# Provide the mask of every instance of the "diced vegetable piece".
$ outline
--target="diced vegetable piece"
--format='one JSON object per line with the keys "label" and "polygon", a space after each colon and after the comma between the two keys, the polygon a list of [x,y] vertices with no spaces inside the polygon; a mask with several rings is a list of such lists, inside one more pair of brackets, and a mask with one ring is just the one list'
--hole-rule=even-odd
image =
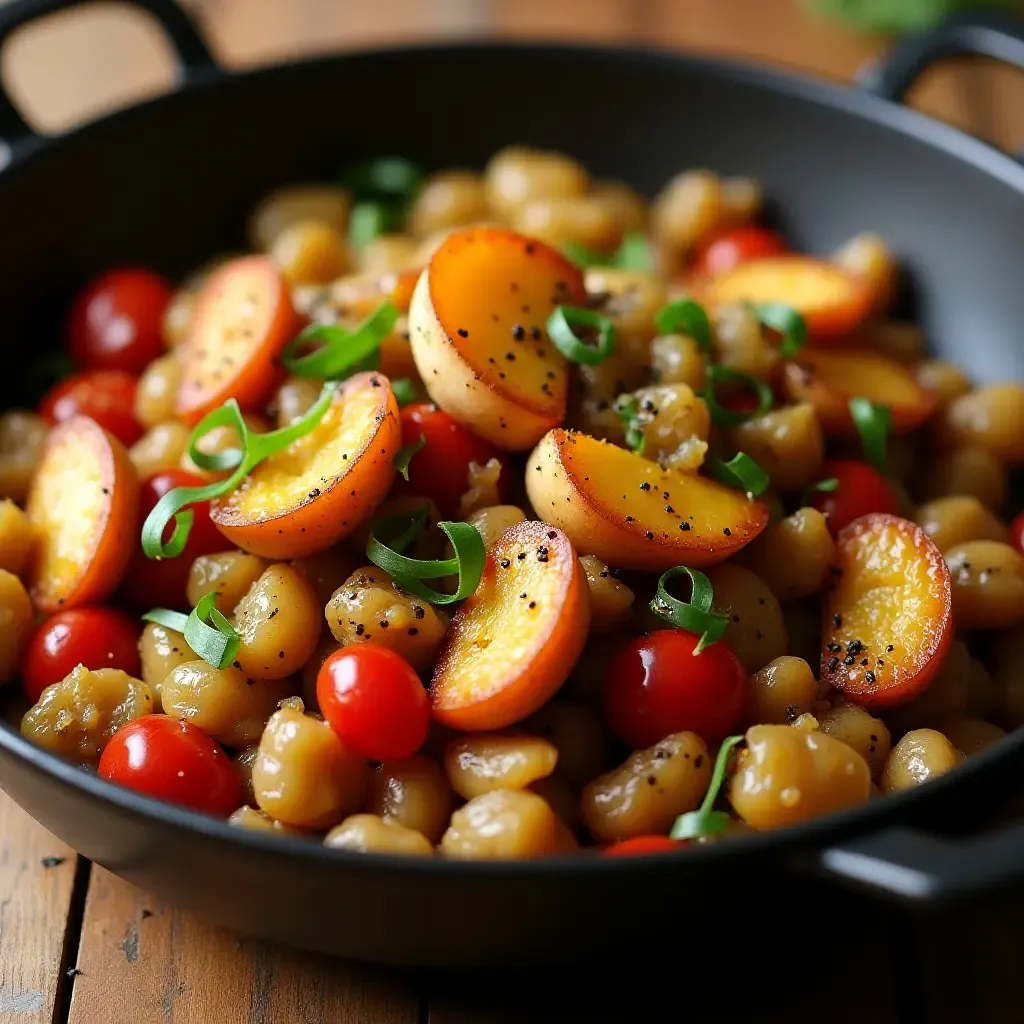
{"label": "diced vegetable piece", "polygon": [[527,493],[536,512],[564,531],[578,551],[595,555],[614,567],[662,571],[680,564],[698,568],[722,561],[752,541],[767,525],[769,511],[763,503],[705,477],[677,470],[666,470],[634,453],[580,433],[558,429],[549,432],[530,456],[526,476]]}

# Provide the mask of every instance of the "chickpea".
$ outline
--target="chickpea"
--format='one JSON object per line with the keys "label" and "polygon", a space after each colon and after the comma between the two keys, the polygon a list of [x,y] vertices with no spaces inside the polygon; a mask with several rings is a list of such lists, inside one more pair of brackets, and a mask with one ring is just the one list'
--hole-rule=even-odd
{"label": "chickpea", "polygon": [[442,768],[432,759],[422,754],[402,760],[385,762],[376,768],[370,780],[366,803],[366,811],[423,835],[434,845],[440,842],[456,804],[456,797]]}
{"label": "chickpea", "polygon": [[554,774],[565,781],[574,792],[578,792],[601,772],[606,763],[607,746],[604,729],[598,716],[589,707],[570,701],[556,698],[545,705],[521,724],[525,730],[550,742],[557,751],[557,763]]}
{"label": "chickpea", "polygon": [[998,514],[1005,505],[1008,491],[1007,472],[996,456],[986,449],[979,446],[958,448],[938,457],[929,464],[923,477],[919,483],[919,490],[922,500],[927,501],[949,496],[974,496],[984,505]]}
{"label": "chickpea", "polygon": [[866,761],[874,778],[880,777],[891,747],[891,737],[888,729],[883,721],[874,717],[861,706],[843,701],[830,709],[817,713],[818,730],[846,744]]}
{"label": "chickpea", "polygon": [[271,717],[263,733],[253,771],[253,788],[259,808],[272,817],[291,825],[318,830],[330,827],[362,806],[367,786],[367,765],[344,748],[341,741],[327,724],[291,706],[277,711]]}
{"label": "chickpea", "polygon": [[440,850],[443,856],[455,859],[493,860],[502,859],[530,859],[558,852],[564,842],[561,823],[550,806],[544,799],[532,792],[512,789],[495,789],[475,797],[452,815],[451,823],[441,839]]}
{"label": "chickpea", "polygon": [[291,565],[311,583],[321,606],[326,605],[337,589],[344,584],[358,564],[355,556],[343,546],[339,545],[313,555],[300,557],[292,560]]}
{"label": "chickpea", "polygon": [[579,804],[577,797],[567,783],[555,774],[546,778],[540,779],[528,786],[529,791],[541,796],[551,807],[564,826],[574,832],[579,826],[581,821]]}
{"label": "chickpea", "polygon": [[191,288],[178,288],[162,315],[161,331],[165,345],[172,350],[182,343],[187,335],[192,321],[196,303],[196,294]]}
{"label": "chickpea", "polygon": [[939,730],[964,758],[977,754],[1001,741],[1006,736],[1006,732],[990,722],[964,715],[947,718],[938,723]]}
{"label": "chickpea", "polygon": [[712,759],[703,740],[692,732],[680,732],[667,737],[654,746],[635,752],[619,767],[596,778],[584,788],[581,803],[583,822],[598,841],[618,840],[649,833],[666,833],[677,816],[697,808],[705,795],[712,774]]}
{"label": "chickpea", "polygon": [[419,238],[487,219],[490,213],[484,182],[481,175],[473,171],[453,169],[434,174],[424,182],[411,206],[408,219],[409,229]]}
{"label": "chickpea", "polygon": [[522,205],[512,216],[512,226],[523,234],[537,238],[555,247],[575,244],[602,251],[612,251],[619,243],[621,232],[617,220],[608,206],[590,196],[536,198]]}
{"label": "chickpea", "polygon": [[306,708],[315,711],[320,711],[317,690],[317,684],[319,672],[323,664],[330,655],[341,649],[341,645],[336,640],[325,625],[321,631],[321,636],[316,648],[300,672],[301,688],[301,694]]}
{"label": "chickpea", "polygon": [[324,840],[324,846],[335,849],[361,853],[380,853],[417,856],[433,856],[433,846],[424,836],[394,821],[371,814],[361,813],[347,818],[328,832]]}
{"label": "chickpea", "polygon": [[1007,538],[1006,526],[973,495],[959,495],[936,499],[922,505],[916,510],[915,520],[932,539],[941,552],[970,541],[981,540],[1005,542]]}
{"label": "chickpea", "polygon": [[614,219],[621,233],[645,231],[647,222],[647,209],[645,199],[628,185],[617,182],[598,182],[590,189],[590,198],[601,203]]}
{"label": "chickpea", "polygon": [[33,629],[34,621],[32,604],[26,589],[17,576],[6,570],[0,568],[0,686],[10,682],[18,676],[21,666],[21,660]]}
{"label": "chickpea", "polygon": [[952,581],[953,601],[955,619],[960,629],[1003,629],[1024,620],[1024,557],[1008,544],[986,540],[976,540],[957,545],[945,552]]}
{"label": "chickpea", "polygon": [[485,464],[481,465],[474,461],[470,461],[467,473],[467,490],[461,495],[458,516],[463,521],[479,509],[498,505],[501,499],[499,484],[503,470],[503,464],[497,457],[491,457]]}
{"label": "chickpea", "polygon": [[23,510],[9,499],[1,499],[0,504],[0,568],[17,576],[23,575],[28,568],[35,553],[38,539],[35,528]]}
{"label": "chickpea", "polygon": [[676,253],[686,253],[722,222],[724,213],[721,179],[709,171],[691,170],[680,173],[668,182],[654,200],[650,213],[652,231],[662,244]]}
{"label": "chickpea", "polygon": [[963,756],[945,735],[932,729],[919,729],[907,733],[893,748],[886,762],[880,785],[883,793],[898,792],[915,787],[941,775],[953,768],[962,761]]}
{"label": "chickpea", "polygon": [[494,505],[477,509],[466,518],[466,522],[475,527],[481,535],[485,548],[490,548],[508,528],[527,519],[522,509],[513,505]]}
{"label": "chickpea", "polygon": [[721,181],[721,198],[724,220],[731,224],[741,224],[750,222],[758,216],[763,206],[763,190],[756,180],[744,177],[731,177]]}
{"label": "chickpea", "polygon": [[792,724],[800,715],[811,712],[817,693],[817,683],[814,672],[804,659],[783,654],[751,675],[747,701],[746,718],[751,724]]}
{"label": "chickpea", "polygon": [[772,830],[805,821],[868,801],[871,783],[870,769],[863,757],[847,744],[827,734],[780,725],[758,725],[747,731],[747,749],[740,754],[736,773],[730,782],[729,797],[731,805],[742,820],[758,831]]}
{"label": "chickpea", "polygon": [[606,564],[595,556],[587,555],[579,559],[586,575],[590,593],[591,615],[591,629],[599,630],[629,617],[635,595],[629,587],[619,581]]}
{"label": "chickpea", "polygon": [[369,241],[356,253],[359,272],[379,274],[402,271],[418,265],[418,244],[411,236],[400,234],[381,234]]}
{"label": "chickpea", "polygon": [[135,395],[134,411],[136,420],[149,429],[174,418],[174,402],[182,374],[181,360],[173,353],[155,360],[149,364],[138,379]]}
{"label": "chickpea", "polygon": [[807,597],[819,592],[835,557],[835,544],[827,526],[826,516],[814,508],[804,507],[768,527],[744,552],[743,561],[768,585],[779,600],[786,601]]}
{"label": "chickpea", "polygon": [[884,309],[890,305],[898,292],[900,280],[900,268],[895,256],[881,237],[870,233],[863,233],[855,236],[842,245],[833,255],[833,260],[841,267],[867,283],[876,297],[875,309]]}
{"label": "chickpea", "polygon": [[795,405],[780,407],[752,418],[727,432],[728,443],[736,449],[744,451],[768,472],[774,486],[783,491],[798,491],[818,479],[824,455],[824,439],[816,412],[808,402]]}
{"label": "chickpea", "polygon": [[998,701],[998,690],[995,682],[986,666],[978,658],[970,657],[969,684],[967,702],[965,710],[967,715],[979,718],[988,719],[992,716],[996,709]]}
{"label": "chickpea", "polygon": [[445,750],[444,767],[452,789],[466,800],[496,789],[524,789],[534,782],[553,774],[558,758],[558,752],[554,745],[539,737],[525,734],[518,730],[504,732],[468,734],[450,742]]}
{"label": "chickpea", "polygon": [[26,713],[21,724],[21,734],[37,745],[82,764],[96,764],[108,740],[120,727],[137,718],[152,713],[154,700],[149,686],[117,669],[90,670],[79,664],[63,680],[46,688],[35,706]]}
{"label": "chickpea", "polygon": [[251,744],[240,751],[234,756],[233,761],[239,776],[246,802],[251,805],[255,803],[255,797],[253,789],[252,776],[253,770],[258,753],[258,744]]}
{"label": "chickpea", "polygon": [[713,587],[715,609],[729,615],[731,620],[722,638],[732,650],[750,673],[754,672],[786,653],[788,639],[782,612],[777,599],[764,581],[753,572],[736,564],[721,564],[709,570],[708,577]]}
{"label": "chickpea", "polygon": [[320,383],[310,378],[288,377],[279,386],[270,405],[274,412],[276,427],[282,428],[290,425],[302,417],[315,403],[321,392]]}
{"label": "chickpea", "polygon": [[235,659],[243,674],[264,679],[281,679],[299,671],[312,654],[319,640],[321,605],[313,588],[305,576],[288,564],[281,563],[268,567],[234,609],[234,624],[242,638]]}
{"label": "chickpea", "polygon": [[343,235],[331,224],[316,220],[307,219],[294,222],[283,228],[274,239],[270,249],[270,254],[288,284],[293,287],[304,284],[325,284],[342,275],[348,268],[349,258]]}
{"label": "chickpea", "polygon": [[778,350],[765,339],[761,324],[748,304],[742,303],[731,303],[718,306],[712,313],[712,345],[713,361],[727,368],[748,374],[765,381],[773,375],[780,360]]}
{"label": "chickpea", "polygon": [[432,605],[406,592],[384,571],[372,565],[358,570],[336,591],[324,610],[328,626],[338,641],[344,646],[372,641],[388,647],[405,657],[418,672],[433,666],[448,626],[447,618]]}
{"label": "chickpea", "polygon": [[298,222],[312,220],[329,225],[338,233],[344,235],[347,229],[351,200],[347,191],[339,187],[323,185],[299,185],[278,189],[266,196],[253,211],[247,225],[247,232],[250,244],[256,250],[269,251],[277,237],[289,226]]}
{"label": "chickpea", "polygon": [[267,563],[257,556],[242,551],[232,551],[223,553],[199,556],[194,560],[190,569],[186,590],[187,600],[194,607],[211,590],[217,593],[215,605],[222,614],[229,616],[266,569]]}
{"label": "chickpea", "polygon": [[992,453],[1005,465],[1016,466],[1024,462],[1024,384],[1004,382],[978,388],[953,400],[939,413],[936,429],[938,442],[945,447],[978,445]]}
{"label": "chickpea", "polygon": [[484,170],[484,184],[488,206],[501,217],[511,217],[523,206],[533,199],[581,196],[587,192],[590,184],[587,172],[578,162],[560,153],[546,152],[520,146],[510,146],[493,155]]}
{"label": "chickpea", "polygon": [[147,623],[144,627],[138,643],[140,658],[142,679],[152,690],[154,697],[154,713],[159,712],[162,707],[162,687],[165,679],[179,666],[196,660],[196,656],[181,633],[156,623]]}
{"label": "chickpea", "polygon": [[707,440],[710,432],[710,415],[706,404],[686,384],[667,384],[641,388],[632,393],[637,405],[637,412],[633,420],[634,425],[642,431],[646,443],[645,456],[665,467],[694,471],[700,467],[708,448]]}
{"label": "chickpea", "polygon": [[650,340],[656,333],[654,321],[655,314],[667,302],[664,284],[656,275],[646,272],[600,267],[586,269],[584,281],[587,293],[596,299],[601,296],[600,311],[612,321],[616,334],[616,347],[626,356],[634,355],[643,363],[647,362],[646,345],[641,349],[632,348],[629,343],[633,339]]}
{"label": "chickpea", "polygon": [[147,431],[129,450],[129,456],[138,473],[139,479],[145,479],[162,472],[176,468],[187,455],[190,432],[189,428],[179,421],[171,420],[158,424]]}
{"label": "chickpea", "polygon": [[288,825],[272,818],[263,812],[248,805],[244,805],[228,817],[228,825],[251,831],[266,832],[282,835],[298,837],[308,837],[308,832]]}
{"label": "chickpea", "polygon": [[164,713],[176,719],[189,721],[222,744],[232,747],[243,747],[258,740],[268,720],[280,702],[294,691],[286,679],[253,679],[234,667],[219,669],[200,659],[179,664],[164,680],[161,689],[161,701]]}
{"label": "chickpea", "polygon": [[681,383],[687,385],[696,393],[704,386],[705,362],[703,353],[694,339],[682,334],[669,334],[656,336],[650,344],[650,370],[652,381],[657,384]]}
{"label": "chickpea", "polygon": [[962,369],[955,364],[936,359],[922,361],[913,368],[919,384],[938,397],[940,407],[948,404],[971,390],[971,382]]}
{"label": "chickpea", "polygon": [[956,639],[951,644],[944,661],[928,687],[919,695],[903,705],[886,712],[887,721],[894,734],[902,734],[914,729],[933,725],[938,721],[949,716],[962,714],[967,706],[974,671],[966,644]]}
{"label": "chickpea", "polygon": [[49,426],[43,418],[31,411],[11,410],[0,415],[0,498],[8,498],[20,504],[24,504],[36,467],[41,459]]}

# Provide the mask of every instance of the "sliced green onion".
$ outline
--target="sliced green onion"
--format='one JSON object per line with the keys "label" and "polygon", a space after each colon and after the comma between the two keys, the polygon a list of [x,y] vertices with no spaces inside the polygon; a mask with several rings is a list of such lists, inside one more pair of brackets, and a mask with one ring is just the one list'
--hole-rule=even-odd
{"label": "sliced green onion", "polygon": [[782,342],[778,352],[784,358],[793,358],[804,345],[807,339],[807,328],[803,317],[792,307],[779,303],[755,303],[751,307],[759,322],[782,336]]}
{"label": "sliced green onion", "polygon": [[[326,382],[317,401],[299,420],[288,426],[265,434],[250,430],[235,399],[230,399],[223,405],[209,413],[193,430],[189,440],[189,456],[200,469],[212,471],[234,470],[227,478],[199,487],[178,487],[167,492],[152,509],[143,524],[141,539],[143,551],[151,559],[177,557],[185,547],[195,514],[187,506],[220,497],[233,491],[258,464],[312,431],[320,422],[333,402],[337,388],[336,384]],[[213,454],[203,453],[197,444],[208,433],[219,426],[233,426],[239,435],[241,448]],[[162,540],[165,529],[173,518],[175,524],[173,532],[166,544]]]}
{"label": "sliced green onion", "polygon": [[642,232],[628,232],[624,236],[618,249],[613,253],[593,249],[578,243],[570,242],[562,246],[562,253],[580,268],[604,267],[645,272],[653,271],[653,256],[646,235]]}
{"label": "sliced green onion", "polygon": [[638,420],[639,404],[636,398],[632,396],[628,401],[617,406],[617,412],[623,425],[625,443],[633,452],[639,455],[644,455],[646,448],[646,436]]}
{"label": "sliced green onion", "polygon": [[142,616],[143,620],[159,624],[182,633],[186,642],[196,655],[215,667],[222,669],[227,668],[235,658],[241,639],[234,627],[215,606],[217,592],[210,592],[203,597],[189,615],[167,609],[153,609]]}
{"label": "sliced green onion", "polygon": [[[281,362],[292,375],[326,380],[340,380],[358,371],[376,368],[381,343],[394,329],[399,315],[396,307],[388,299],[352,331],[339,325],[311,324],[286,346],[281,356]],[[319,346],[307,351],[313,345]]]}
{"label": "sliced green onion", "polygon": [[[700,393],[706,403],[712,420],[717,426],[725,428],[735,427],[746,421],[771,409],[774,399],[771,388],[761,380],[748,374],[719,365],[709,365],[706,369],[704,389]],[[716,396],[716,388],[723,383],[739,384],[747,388],[756,396],[759,405],[751,412],[742,412],[729,409],[721,405]]]}
{"label": "sliced green onion", "polygon": [[403,157],[385,156],[362,161],[347,168],[341,175],[342,183],[352,189],[357,200],[386,198],[409,200],[418,191],[424,176],[423,171],[417,164]]}
{"label": "sliced green onion", "polygon": [[[412,559],[402,554],[400,548],[408,545],[424,528],[420,524],[414,533],[409,527],[390,547],[377,538],[378,531],[394,525],[399,518],[409,521],[407,517],[392,517],[374,523],[366,550],[368,559],[390,575],[402,588],[413,593],[432,604],[444,605],[463,600],[475,592],[482,576],[486,556],[483,541],[475,527],[466,523],[443,521],[437,525],[447,536],[455,552],[453,558],[433,560]],[[440,592],[423,584],[421,580],[441,578],[458,573],[458,587],[454,594]]]}
{"label": "sliced green onion", "polygon": [[705,309],[697,302],[685,298],[673,302],[661,308],[655,315],[655,325],[662,334],[682,333],[692,337],[703,352],[711,351],[711,325]]}
{"label": "sliced green onion", "polygon": [[407,482],[409,479],[409,469],[413,456],[426,445],[425,435],[421,434],[417,441],[402,446],[397,453],[394,462],[395,468]]}
{"label": "sliced green onion", "polygon": [[810,484],[804,491],[801,497],[801,506],[806,507],[811,505],[815,494],[820,493],[831,493],[836,491],[839,485],[839,479],[832,477]]}
{"label": "sliced green onion", "polygon": [[730,756],[734,747],[744,740],[744,736],[731,736],[724,740],[719,749],[710,783],[705,797],[699,809],[682,815],[677,818],[670,832],[670,838],[678,840],[696,839],[712,836],[723,832],[730,824],[730,817],[726,812],[714,810],[714,806],[724,782]]}
{"label": "sliced green onion", "polygon": [[393,551],[401,554],[424,532],[430,520],[430,505],[425,505],[417,509],[379,518],[373,522],[372,529],[374,534]]}
{"label": "sliced green onion", "polygon": [[767,490],[771,482],[769,474],[750,456],[740,451],[729,462],[716,458],[709,461],[709,473],[713,478],[730,487],[743,491],[751,498],[759,496]]}
{"label": "sliced green onion", "polygon": [[605,252],[600,251],[575,242],[568,242],[561,247],[562,253],[572,262],[582,269],[587,269],[593,267],[609,266],[612,256]]}
{"label": "sliced green onion", "polygon": [[403,407],[419,400],[419,395],[416,386],[410,378],[404,377],[395,379],[391,383],[391,387],[399,406]]}
{"label": "sliced green onion", "polygon": [[381,235],[397,230],[401,227],[405,216],[405,211],[401,206],[393,202],[373,200],[356,203],[352,208],[349,219],[349,243],[355,249],[361,249]]}
{"label": "sliced green onion", "polygon": [[892,412],[887,406],[876,404],[863,397],[850,398],[848,405],[851,416],[860,436],[865,457],[879,472],[885,472],[887,457],[887,440],[892,428]]}
{"label": "sliced green onion", "polygon": [[[599,365],[614,352],[615,332],[612,320],[592,310],[569,306],[557,306],[547,320],[546,327],[549,337],[558,350],[570,361],[588,365]],[[574,328],[596,331],[596,344],[582,339],[574,332]]]}
{"label": "sliced green onion", "polygon": [[[722,637],[730,621],[728,616],[712,610],[713,588],[707,576],[697,570],[684,566],[677,566],[664,573],[659,580],[655,597],[650,601],[650,608],[654,614],[676,627],[699,635],[700,639],[693,652],[694,657]],[[681,601],[668,593],[666,587],[670,580],[685,573],[693,584],[690,602]]]}

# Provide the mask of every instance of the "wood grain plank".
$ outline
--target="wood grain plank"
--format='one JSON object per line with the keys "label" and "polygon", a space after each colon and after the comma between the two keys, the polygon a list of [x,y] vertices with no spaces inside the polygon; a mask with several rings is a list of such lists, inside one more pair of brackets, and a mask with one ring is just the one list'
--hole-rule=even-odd
{"label": "wood grain plank", "polygon": [[71,1002],[70,1024],[141,1024],[150,1021],[173,1024],[418,1024],[419,992],[410,977],[346,964],[277,947],[257,940],[242,939],[150,897],[102,869],[94,868],[86,905],[77,966],[79,970]]}
{"label": "wood grain plank", "polygon": [[66,980],[62,974],[62,954],[65,938],[65,925],[73,902],[76,856],[72,851],[34,821],[0,791],[0,1024],[50,1024],[58,990]]}

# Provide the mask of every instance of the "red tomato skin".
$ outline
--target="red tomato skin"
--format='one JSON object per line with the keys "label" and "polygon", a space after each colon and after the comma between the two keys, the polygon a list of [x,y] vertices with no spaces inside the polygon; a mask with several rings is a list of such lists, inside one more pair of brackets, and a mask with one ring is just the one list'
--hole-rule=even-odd
{"label": "red tomato skin", "polygon": [[717,742],[733,732],[743,713],[748,686],[748,677],[742,665],[728,646],[720,641],[710,645],[697,655],[692,654],[700,639],[696,634],[680,629],[666,629],[640,636],[626,643],[610,663],[604,693],[604,709],[606,722],[611,731],[634,749],[646,748],[679,731],[693,731],[709,744]]}
{"label": "red tomato skin", "polygon": [[430,403],[414,403],[401,409],[402,445],[416,444],[422,435],[426,445],[413,455],[409,470],[409,482],[398,479],[395,492],[430,498],[437,506],[443,518],[450,518],[458,513],[461,496],[469,489],[468,474],[470,461],[484,466],[491,458],[498,458],[503,465],[497,488],[503,500],[507,492],[509,469],[505,456],[442,410]]}
{"label": "red tomato skin", "polygon": [[865,515],[877,512],[901,515],[901,509],[898,496],[882,475],[871,464],[858,460],[833,459],[823,463],[820,473],[821,480],[832,478],[838,480],[838,487],[830,492],[815,492],[812,505],[825,515],[830,533],[835,536],[848,524]]}
{"label": "red tomato skin", "polygon": [[701,274],[715,276],[731,270],[742,263],[753,259],[784,254],[790,251],[787,243],[778,233],[756,225],[745,225],[725,229],[714,233],[701,244],[694,258],[694,270]]}
{"label": "red tomato skin", "polygon": [[1009,542],[1019,553],[1024,554],[1024,512],[1021,512],[1012,520],[1009,526]]}
{"label": "red tomato skin", "polygon": [[604,856],[615,857],[622,857],[641,856],[661,853],[676,852],[685,846],[687,842],[674,840],[667,836],[655,835],[643,835],[619,841],[607,847],[604,851]]}
{"label": "red tomato skin", "polygon": [[195,725],[163,715],[148,715],[127,723],[112,736],[100,758],[98,773],[103,778],[152,797],[220,817],[227,817],[244,802],[240,777],[233,763],[222,749]]}
{"label": "red tomato skin", "polygon": [[113,608],[102,606],[85,606],[57,613],[43,622],[30,637],[23,662],[22,681],[25,694],[34,705],[45,688],[61,680],[80,663],[89,669],[116,668],[138,678],[140,671],[140,660],[137,645],[141,629],[136,620]]}
{"label": "red tomato skin", "polygon": [[152,360],[163,354],[165,347],[162,332],[163,315],[174,293],[173,285],[159,274],[142,268],[120,268],[101,274],[84,287],[73,302],[66,325],[68,350],[75,361],[86,369],[120,370],[135,375],[139,375]]}
{"label": "red tomato skin", "polygon": [[408,757],[417,752],[426,740],[430,722],[429,696],[416,673],[405,659],[390,649],[370,643],[340,649],[325,660],[317,676],[317,697],[323,717],[347,747],[355,753],[369,760],[383,761]]}
{"label": "red tomato skin", "polygon": [[[134,551],[120,591],[122,597],[135,608],[167,607],[181,610],[187,606],[186,587],[191,564],[197,556],[228,550],[230,545],[210,520],[209,501],[189,506],[194,512],[194,519],[185,548],[177,558],[149,559],[142,550],[141,543]],[[140,535],[145,518],[163,495],[176,487],[203,486],[207,481],[187,470],[175,469],[158,473],[143,483],[140,491],[138,531]],[[165,542],[174,530],[170,523],[163,534]]]}
{"label": "red tomato skin", "polygon": [[134,409],[136,382],[134,377],[119,370],[89,370],[68,377],[54,385],[44,396],[40,404],[40,414],[53,425],[81,414],[92,419],[129,447],[143,435],[143,427],[135,420]]}

